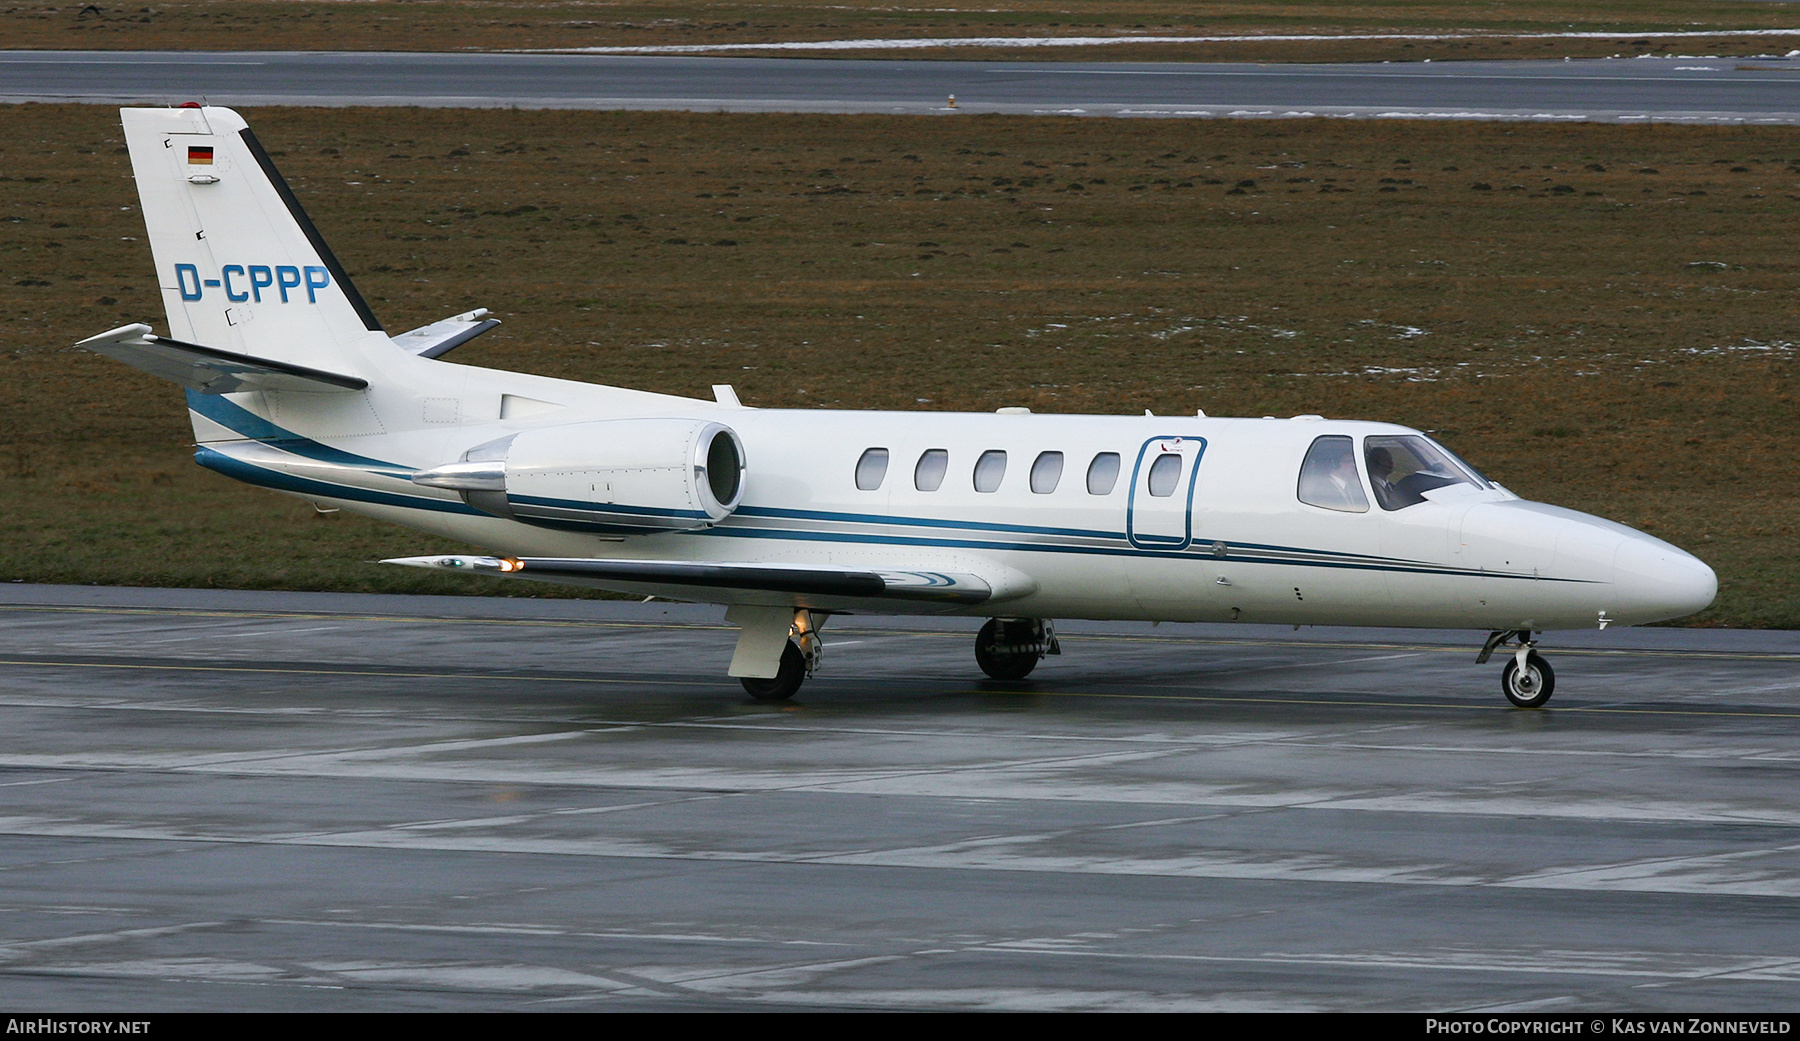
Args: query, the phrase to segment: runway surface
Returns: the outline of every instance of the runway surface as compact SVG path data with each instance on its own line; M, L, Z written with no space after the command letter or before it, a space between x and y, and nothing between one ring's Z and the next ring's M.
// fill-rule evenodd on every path
M716 609L660 604L10 586L0 587L0 1004L37 1010L718 1008L1552 1010L1791 1010L1800 996L1800 633L1636 630L1550 636L1560 689L1548 710L1514 711L1499 697L1497 664L1474 667L1474 633L1064 623L1063 650L1023 684L978 682L969 623L833 619L824 669L790 705L752 703L723 673L733 638Z
M814 112L1072 114L1102 116L1233 117L1326 116L1559 120L1667 121L1736 124L1800 122L1800 59L1685 58L1340 65L1300 65L903 61L517 54L70 52L0 51L0 100L163 104L199 100L232 105L298 104Z

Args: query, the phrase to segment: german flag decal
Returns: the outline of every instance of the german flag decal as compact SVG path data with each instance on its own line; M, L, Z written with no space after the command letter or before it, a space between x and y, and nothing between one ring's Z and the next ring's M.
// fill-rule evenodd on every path
M213 146L188 146L187 153L187 161L189 165L213 165Z

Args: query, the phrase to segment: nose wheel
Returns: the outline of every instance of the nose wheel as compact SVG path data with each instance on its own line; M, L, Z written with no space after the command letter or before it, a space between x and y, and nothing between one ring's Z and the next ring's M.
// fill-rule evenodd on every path
M1555 688L1555 674L1549 662L1536 651L1537 642L1528 630L1510 630L1491 633L1476 663L1485 663L1497 648L1513 640L1518 642L1517 650L1508 660L1502 671L1501 682L1503 693L1510 703L1519 708L1539 708L1548 702Z
M1526 650L1523 663L1516 657L1508 661L1502 672L1501 684L1504 694L1513 705L1522 708L1537 708L1543 706L1550 698L1554 690L1555 679L1553 670L1546 659L1533 650Z

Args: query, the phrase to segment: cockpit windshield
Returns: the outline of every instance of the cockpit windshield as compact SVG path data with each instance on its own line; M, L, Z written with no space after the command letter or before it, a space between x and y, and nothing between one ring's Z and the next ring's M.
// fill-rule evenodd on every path
M1382 435L1364 438L1365 465L1377 500L1383 510L1394 511L1424 502L1425 492L1462 483L1480 489L1492 488L1490 482L1443 447L1421 435Z

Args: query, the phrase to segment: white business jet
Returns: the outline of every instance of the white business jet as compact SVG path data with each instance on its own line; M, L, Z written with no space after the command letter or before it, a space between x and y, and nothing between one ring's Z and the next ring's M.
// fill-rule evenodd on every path
M459 365L440 356L497 323L479 309L394 337L386 333L241 117L227 108L123 109L123 122L168 317L168 337L137 323L83 341L82 346L184 386L201 465L252 484L463 541L485 552L386 561L436 570L564 583L660 598L723 604L740 633L729 671L757 699L789 698L821 662L820 625L838 613L928 613L985 617L974 655L988 677L1017 681L1059 648L1050 618L1114 619L1471 628L1490 632L1477 662L1508 646L1502 689L1516 706L1541 707L1553 693L1554 673L1535 647L1542 630L1650 623L1705 609L1717 591L1713 570L1673 545L1598 517L1519 499L1419 431L1389 424L1321 419L1042 415L763 410L743 406L728 385L707 401Z

